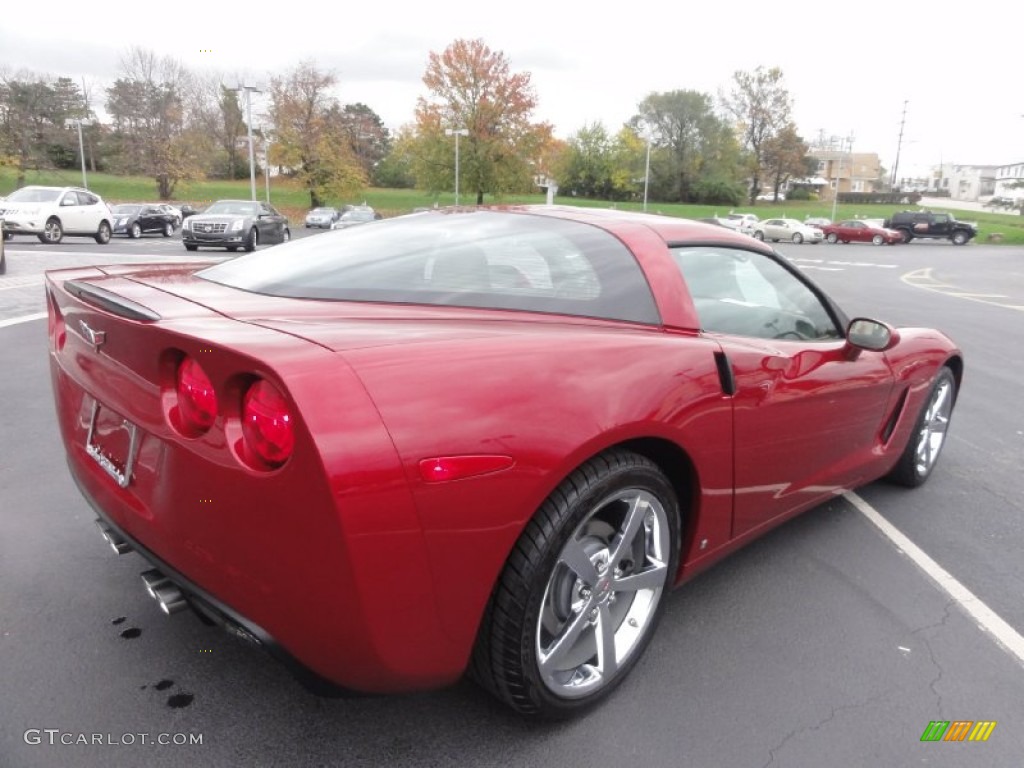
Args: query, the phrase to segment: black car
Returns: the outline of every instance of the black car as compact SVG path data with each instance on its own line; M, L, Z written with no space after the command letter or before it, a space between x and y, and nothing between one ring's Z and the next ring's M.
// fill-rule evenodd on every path
M198 247L216 247L234 251L241 247L246 251L253 251L257 244L280 243L290 240L289 220L268 203L248 200L222 200L214 203L201 213L190 216L183 222L182 239L187 251L196 251Z
M169 237L174 234L176 227L176 216L161 210L158 205L138 204L119 204L111 207L113 222L112 234L122 234L132 238L138 238L148 232L159 232L165 237Z
M951 214L928 211L901 211L883 222L883 227L896 230L902 233L906 243L916 238L929 239L947 239L957 245L965 244L977 235L977 227L974 223L958 221Z

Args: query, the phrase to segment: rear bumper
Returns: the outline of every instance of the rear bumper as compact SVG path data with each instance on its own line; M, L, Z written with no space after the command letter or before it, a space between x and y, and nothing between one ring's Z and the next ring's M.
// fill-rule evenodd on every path
M231 633L261 648L284 665L295 678L310 691L318 696L339 697L353 695L357 692L342 687L319 675L303 664L277 641L273 636L257 623L244 616L190 580L148 549L118 526L95 501L86 488L79 480L69 457L69 469L78 489L96 514L98 523L116 534L119 539L127 544L130 552L137 553L149 568L155 568L168 578L185 596L191 608L204 617Z

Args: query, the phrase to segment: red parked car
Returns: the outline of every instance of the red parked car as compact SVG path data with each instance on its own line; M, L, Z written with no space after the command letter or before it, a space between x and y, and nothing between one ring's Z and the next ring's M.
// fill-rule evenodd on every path
M876 245L904 243L905 239L902 233L898 231L871 224L861 220L845 220L821 227L828 243L870 242Z
M849 318L820 289L769 246L723 228L675 218L590 209L539 206L421 213L330 233L201 268L193 264L82 268L48 272L49 351L58 418L72 473L115 551L141 554L146 585L168 614L189 607L265 647L313 680L360 691L395 692L449 685L466 672L521 713L564 717L609 694L642 655L672 588L795 514L884 475L912 487L928 479L942 446L962 374L961 352L938 331Z

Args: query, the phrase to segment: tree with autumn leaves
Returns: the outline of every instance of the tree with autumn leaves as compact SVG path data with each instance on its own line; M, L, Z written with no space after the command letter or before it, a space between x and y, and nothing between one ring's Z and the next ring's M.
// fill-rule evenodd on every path
M330 200L347 198L362 189L367 182L367 177L355 154L351 137L351 116L330 93L337 80L332 73L320 71L312 62L303 62L285 77L272 79L270 116L273 126L274 139L270 152L270 162L293 169L295 179L309 192L311 207L323 206Z
M418 186L435 192L454 188L455 161L454 138L444 131L465 129L468 133L459 142L459 186L474 194L478 205L483 203L484 195L527 190L532 187L534 177L545 173L544 163L552 141L552 128L548 123L532 123L531 116L537 102L528 73L512 73L507 59L501 51L492 51L482 40L455 40L440 54L431 51L423 81L429 91L429 97L419 97L415 113L415 127L409 152Z

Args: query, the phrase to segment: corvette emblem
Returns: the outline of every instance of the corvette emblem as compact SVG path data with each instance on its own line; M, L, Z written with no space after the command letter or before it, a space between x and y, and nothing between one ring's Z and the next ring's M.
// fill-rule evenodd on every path
M101 346L105 343L105 331L92 329L84 320L79 320L79 329L82 335L92 346L94 350L98 351Z

